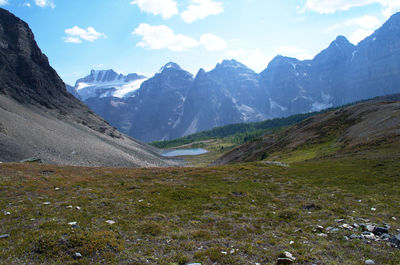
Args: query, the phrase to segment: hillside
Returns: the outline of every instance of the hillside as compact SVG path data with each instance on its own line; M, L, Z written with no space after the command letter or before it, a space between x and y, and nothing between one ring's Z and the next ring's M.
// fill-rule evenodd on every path
M104 166L161 166L176 165L176 162L166 160L159 155L157 149L146 145L122 134L97 115L86 106L67 92L66 86L49 63L47 58L41 51L34 39L34 35L27 24L4 9L0 9L0 145L0 162L18 161L31 158L40 159L46 163L69 165Z
M393 95L359 103L325 113L313 116L281 132L274 134L265 136L249 143L242 145L229 152L214 162L215 165L242 162L265 160L274 160L286 162L296 162L324 156L329 156L350 153L355 153L363 149L386 144L393 145L399 144L400 128L400 95Z

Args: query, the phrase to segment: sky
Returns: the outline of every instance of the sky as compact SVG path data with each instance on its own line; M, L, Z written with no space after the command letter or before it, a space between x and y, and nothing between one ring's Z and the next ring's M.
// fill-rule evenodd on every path
M330 44L339 35L345 35L354 45L377 30L392 14L400 10L400 0L161 0L0 0L0 7L7 9L29 24L42 51L47 55L52 66L66 83L74 85L76 80L89 74L91 69L113 69L120 74L137 73L151 76L169 61L178 63L181 67L195 75L201 67L208 71L224 59L235 59L260 73L277 54L302 59L311 59Z

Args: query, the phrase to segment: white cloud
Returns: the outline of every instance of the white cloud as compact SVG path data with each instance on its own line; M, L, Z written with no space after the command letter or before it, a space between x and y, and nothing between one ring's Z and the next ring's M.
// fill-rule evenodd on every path
M142 40L136 45L140 47L158 50L163 49L167 49L178 52L185 51L189 49L201 46L208 50L218 50L225 49L227 45L224 40L217 36L208 33L201 36L199 41L191 37L180 34L175 34L173 30L168 27L164 25L157 26L153 26L146 24L140 24L139 27L134 30L133 33L134 34L142 37Z
M378 18L371 16L366 15L361 17L348 20L342 23L333 25L333 26L327 29L328 32L334 31L342 28L357 27L357 30L350 36L349 40L354 44L356 44L363 39L368 36L372 34L375 29L381 24Z
M218 50L222 50L226 49L227 45L225 41L221 38L212 34L206 33L208 34L203 34L200 39L200 44L204 46L205 48L206 49L211 51Z
M35 4L40 7L45 8L43 7L48 7L55 8L55 6L54 2L53 2L50 0L34 0Z
M164 25L157 26L153 26L146 24L140 24L138 28L135 29L133 33L142 37L142 41L141 41L136 45L140 47L159 50L160 49L168 49L174 51L184 51L199 45L197 40L193 39L193 38L178 34L175 34L172 29Z
M293 46L280 46L275 50L275 54L292 57L296 58L300 60L310 59L313 57L310 55L304 50L300 48Z
M323 14L330 14L334 13L338 11L345 11L350 9L354 7L358 7L376 3L380 4L383 8L382 13L387 17L400 10L400 0L307 0L306 4L304 9L303 9L298 12L303 12L306 10L311 10Z
M100 33L96 31L93 27L89 27L86 29L79 28L77 25L72 28L64 30L67 35L64 39L65 42L74 43L81 43L83 39L84 40L91 42L92 42L102 37L106 37L105 33Z
M31 5L29 2L26 2L22 5L25 7L29 7L30 9Z
M373 33L373 30L362 29L358 29L350 36L349 41L353 43L353 44L357 44L362 40L369 36Z
M373 29L377 28L380 24L380 23L379 19L373 16L370 16L366 15L361 17L348 20L342 23L336 24L326 30L329 32L334 31L338 29L343 28L355 26L360 27L366 29Z
M7 5L8 3L8 1L6 0L0 0L0 6L3 5Z
M199 19L203 19L208 16L212 15L216 15L223 12L223 4L220 2L215 1L211 0L192 0L191 3L185 11L181 14L181 18L187 23L191 23Z
M256 71L256 72L260 72L264 70L267 66L268 64L273 58L272 56L268 56L258 49L250 50L245 50L241 49L239 50L231 50L227 51L226 55L229 57L234 58L239 61L243 63L250 68Z
M150 13L156 15L160 15L165 19L169 18L177 14L178 14L177 3L173 0L135 0L130 3L133 5L138 5L138 6L142 12Z

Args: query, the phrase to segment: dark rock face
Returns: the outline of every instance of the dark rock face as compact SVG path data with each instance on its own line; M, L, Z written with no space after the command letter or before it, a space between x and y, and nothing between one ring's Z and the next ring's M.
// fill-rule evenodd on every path
M136 138L147 141L176 138L193 133L232 123L248 122L320 110L378 96L400 93L400 13L394 15L376 32L355 46L342 36L338 36L330 45L311 60L300 61L294 58L278 56L273 59L265 70L258 74L235 60L226 60L219 64L210 72L200 70L195 78L174 63L169 63L162 68L160 72L142 84L141 88L127 97L120 99L99 97L89 99L84 101L96 112L120 130ZM119 78L115 71L108 70L94 76L101 79Z

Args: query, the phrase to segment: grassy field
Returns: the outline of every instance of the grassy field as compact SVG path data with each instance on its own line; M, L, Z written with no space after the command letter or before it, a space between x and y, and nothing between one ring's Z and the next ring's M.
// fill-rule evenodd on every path
M262 162L207 168L124 169L64 167L28 164L0 164L0 234L9 234L8 238L0 239L0 264L185 264L189 262L198 262L202 264L276 264L276 259L287 250L296 258L296 264L364 264L365 259L373 259L378 264L400 264L400 250L389 246L387 242L357 239L345 240L352 234L361 234L361 230L351 231L341 228L342 224L364 223L369 221L380 225L387 224L391 225L390 234L398 234L400 215L400 163L398 149L389 148L378 151L359 152L355 155L339 156L303 162L292 163L289 168L269 165ZM336 227L340 230L333 234L326 231L326 227ZM325 227L319 231L314 230L319 225ZM74 257L78 251L82 258ZM339 224L335 219L345 219ZM105 221L115 221L111 225Z

